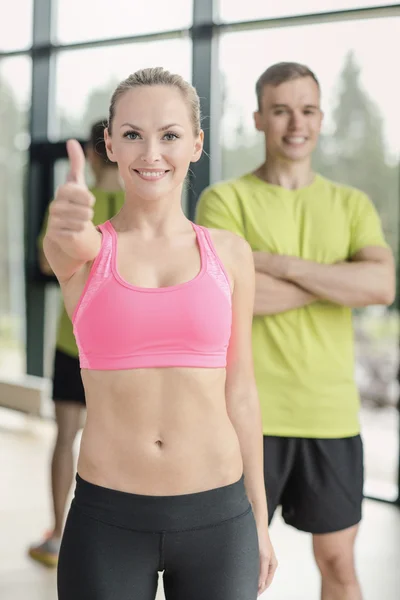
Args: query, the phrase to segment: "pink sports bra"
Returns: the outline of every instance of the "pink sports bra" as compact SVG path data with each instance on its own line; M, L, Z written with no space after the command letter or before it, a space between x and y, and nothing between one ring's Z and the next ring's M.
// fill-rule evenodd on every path
M201 269L195 278L187 282L169 287L155 288L143 288L129 284L119 275L116 264L117 246L117 235L112 223L108 221L99 227L102 234L101 248L94 262L83 292L72 318L82 369L107 370L165 367L225 367L227 351L231 332L231 293L229 281L223 266L217 255L207 229L191 223L196 234L201 258Z

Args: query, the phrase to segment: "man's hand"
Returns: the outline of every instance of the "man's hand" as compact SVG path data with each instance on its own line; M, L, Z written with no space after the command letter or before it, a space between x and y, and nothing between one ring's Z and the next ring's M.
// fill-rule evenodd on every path
M292 256L276 254L272 254L264 252L253 252L255 270L259 272L265 273L277 279L289 280L291 269L295 261L302 260Z
M261 595L271 584L277 568L278 564L275 554L268 532L263 531L258 533L260 562L260 569L258 591L258 595Z

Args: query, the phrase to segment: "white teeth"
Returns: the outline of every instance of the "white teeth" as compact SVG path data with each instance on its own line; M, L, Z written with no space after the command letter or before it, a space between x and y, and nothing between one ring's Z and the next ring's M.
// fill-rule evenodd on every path
M305 142L307 138L303 137L287 137L285 138L287 142L295 144L301 144Z
M152 171L151 172L143 171L138 171L140 175L151 178L152 177L154 178L162 176L165 172L165 171L156 172Z

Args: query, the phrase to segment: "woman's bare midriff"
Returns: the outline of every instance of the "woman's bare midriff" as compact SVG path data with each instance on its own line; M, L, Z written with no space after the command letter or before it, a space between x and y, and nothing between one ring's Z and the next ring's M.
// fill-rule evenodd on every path
M98 485L131 493L150 495L175 495L199 492L230 484L241 478L243 468L239 442L227 412L225 397L225 369L163 368L121 371L98 371L82 370L87 403L87 418L82 437L77 471L83 479Z

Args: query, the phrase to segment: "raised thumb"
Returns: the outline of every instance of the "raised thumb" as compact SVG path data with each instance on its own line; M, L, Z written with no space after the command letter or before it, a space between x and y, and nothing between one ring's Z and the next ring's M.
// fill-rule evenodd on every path
M85 156L82 148L79 142L75 139L71 139L67 141L67 150L69 161L69 170L67 178L67 181L75 183L86 186L85 177Z

